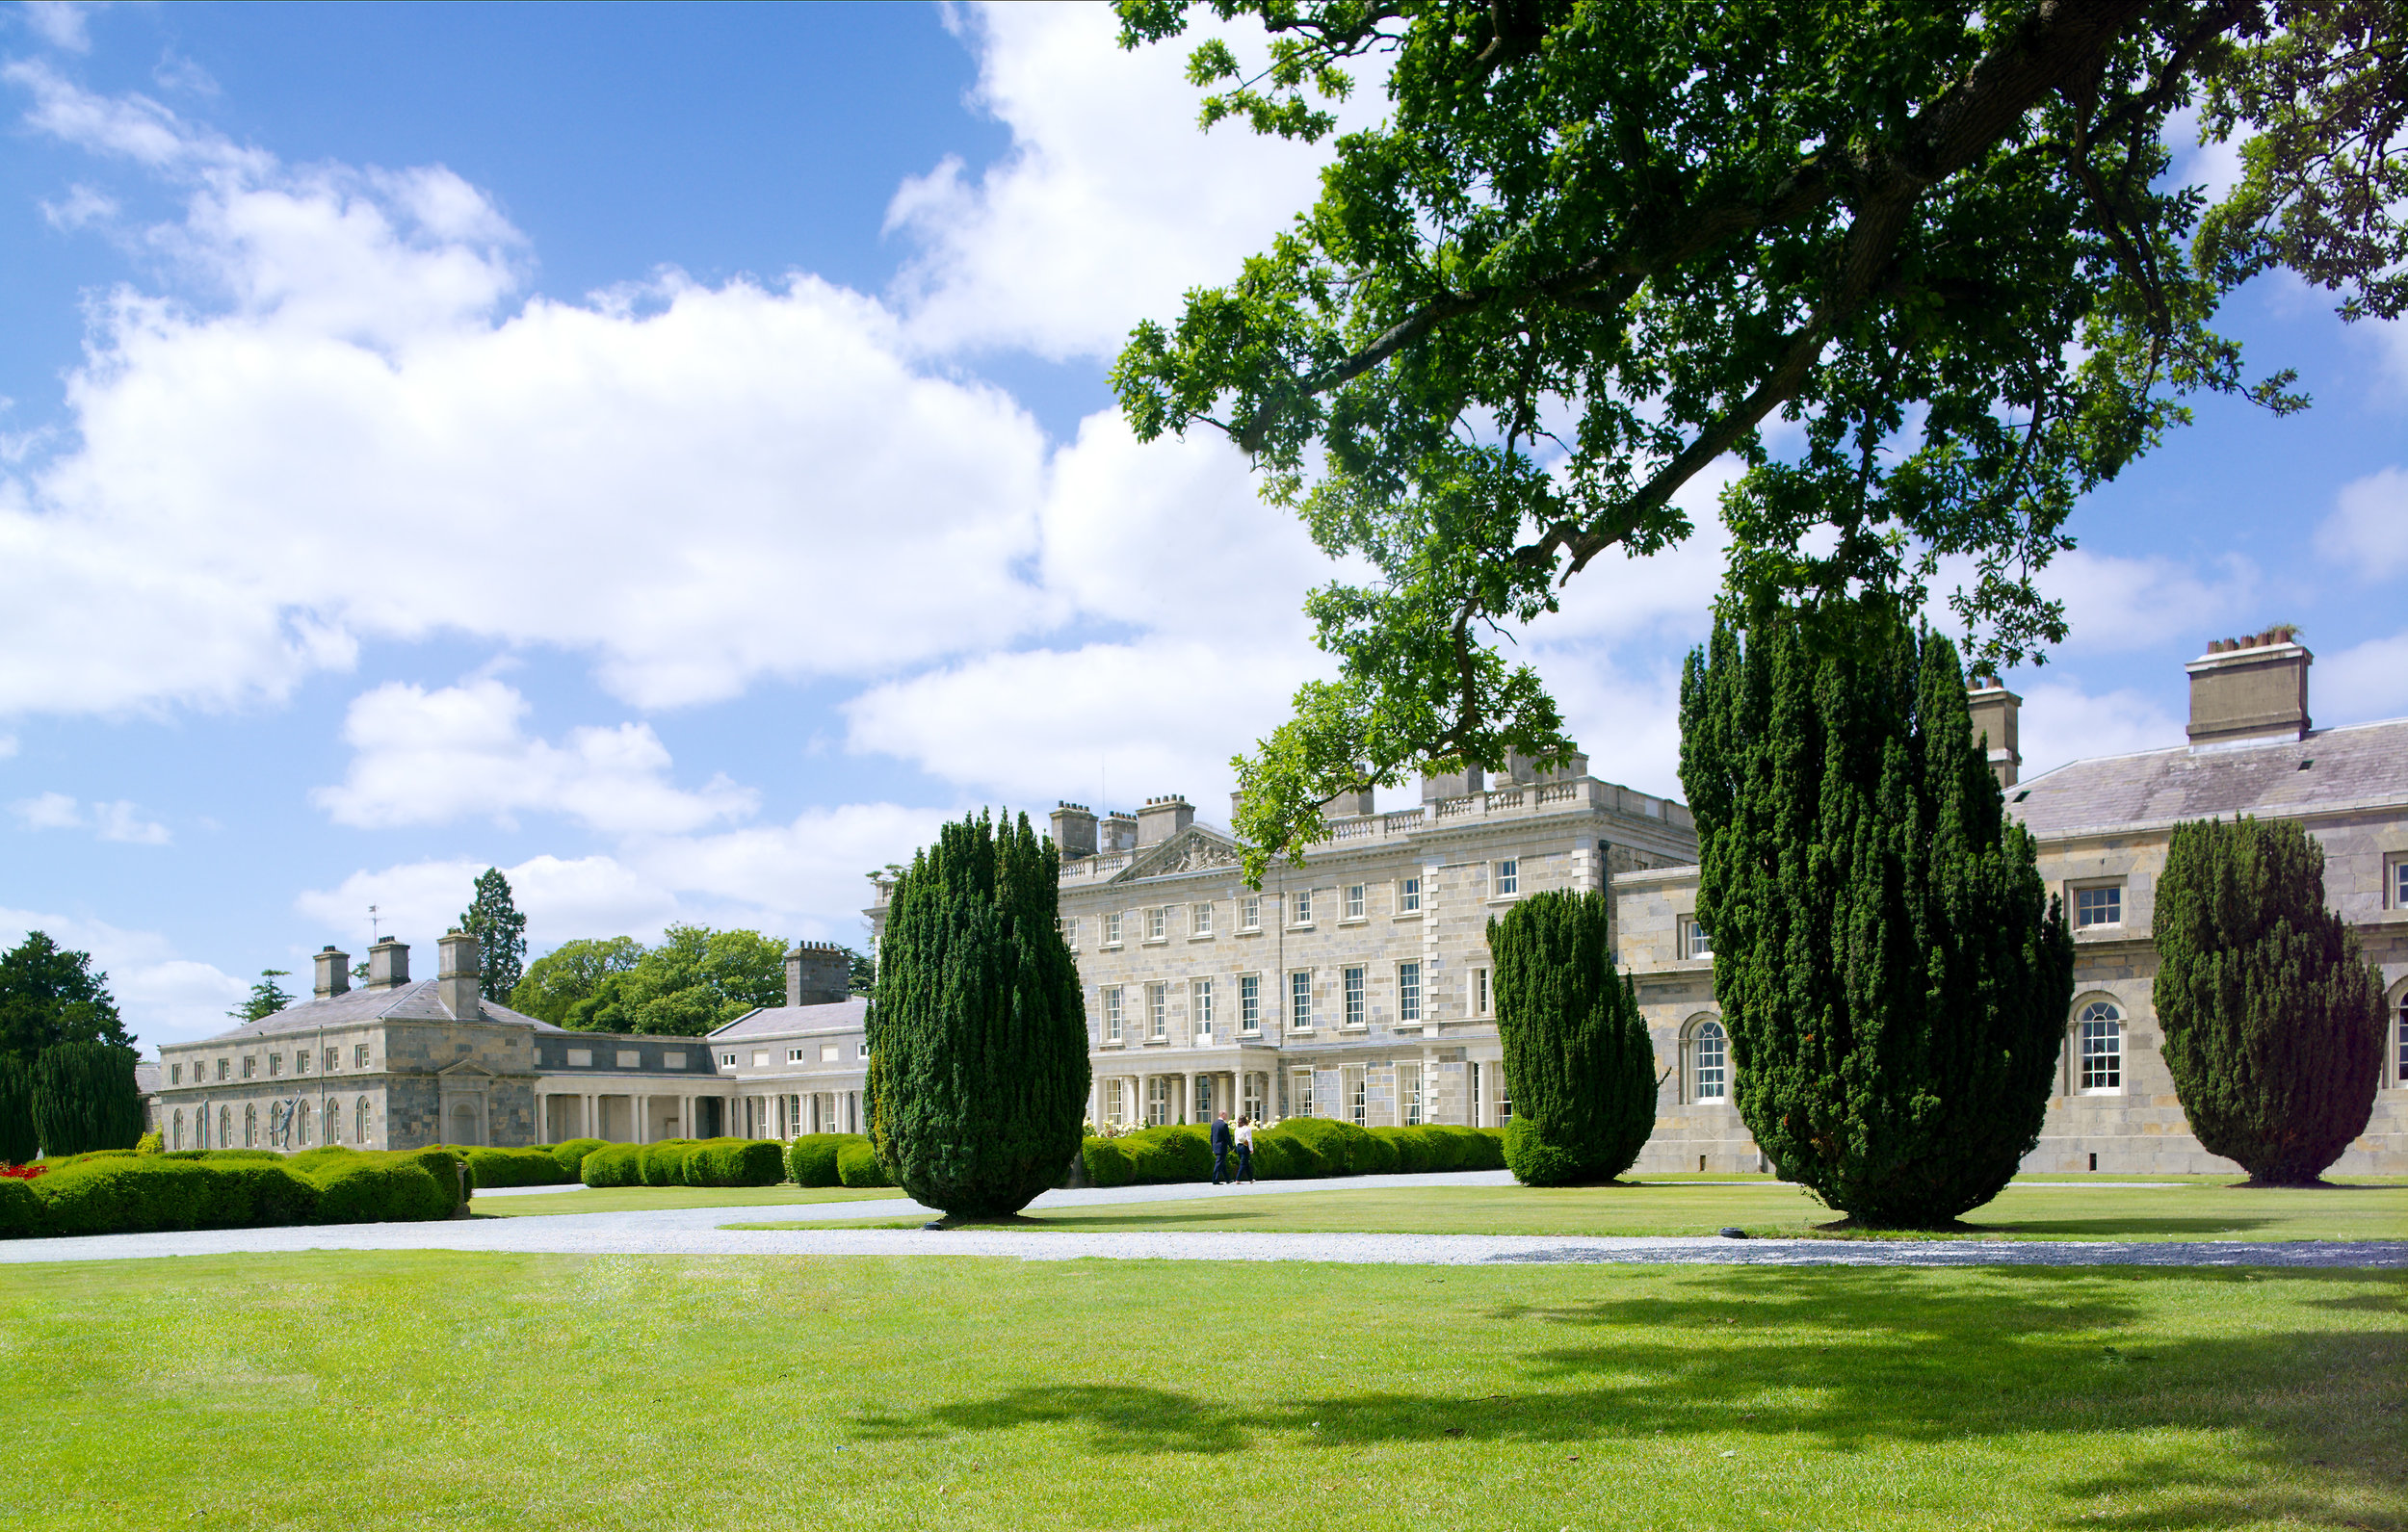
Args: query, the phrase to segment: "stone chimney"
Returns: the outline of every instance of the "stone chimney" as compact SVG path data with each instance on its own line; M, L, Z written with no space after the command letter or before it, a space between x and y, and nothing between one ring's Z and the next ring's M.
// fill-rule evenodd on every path
M1976 741L1987 739L1987 761L2002 789L2017 786L2020 767L2019 721L2020 696L2006 689L1997 678L1976 676L1967 695L1972 733Z
M1138 818L1124 812L1105 814L1098 822L1098 848L1101 853L1122 852L1134 850L1138 844Z
M351 976L349 953L339 952L330 943L315 955L315 974L314 993L317 998L325 999L349 993Z
M1143 848L1170 840L1190 827L1194 818L1194 809L1181 794L1147 799L1137 819L1137 846Z
M1535 780L1551 783L1576 781L1588 776L1588 757L1584 753L1574 751L1566 757L1562 764L1553 768L1534 772Z
M839 1003L849 998L851 955L843 948L833 944L803 942L786 953L786 1004L791 1007Z
M1425 804L1475 794L1484 791L1485 774L1481 766L1472 766L1463 771L1433 776L1425 774L1422 780L1422 799Z
M481 1017L481 957L478 938L454 927L439 940L438 997L455 1021L474 1021Z
M2256 742L2303 740L2313 727L2308 706L2308 672L2314 655L2296 640L2296 629L2285 624L2252 636L2212 641L2207 654L2185 666L2189 677L2189 743L2195 747L2234 742Z
M1087 857L1097 852L1097 816L1084 805L1060 802L1050 818L1052 837L1060 854L1065 860Z
M1323 802L1321 809L1324 820L1369 816L1374 812L1374 794L1370 789L1342 792Z
M397 940L388 938L375 943L368 950L370 973L363 988L370 990L391 989L409 982L408 968L408 947Z

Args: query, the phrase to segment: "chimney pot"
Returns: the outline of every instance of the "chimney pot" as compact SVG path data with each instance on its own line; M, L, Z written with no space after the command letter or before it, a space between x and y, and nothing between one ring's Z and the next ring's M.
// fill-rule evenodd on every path
M2185 666L2189 678L2188 740L2193 747L2230 743L2303 740L2313 728L2308 696L2308 673L2314 655L2296 640L2297 628L2280 624L2258 635L2211 645L2208 654Z
M408 983L408 946L396 939L386 938L376 943L368 949L369 976L363 988L371 990L390 989Z
M1061 802L1050 817L1052 836L1060 855L1066 861L1094 855L1097 850L1097 817L1084 805Z
M850 988L850 955L845 948L832 944L801 941L786 954L787 987L786 1004L790 1007L837 1003L848 999Z
M351 986L351 962L349 954L338 950L329 943L315 957L314 994L317 998L324 999L348 993Z
M1987 761L2002 789L2017 786L2020 768L2019 711L2022 698L2004 688L1995 677L1977 677L1967 697L1972 733L1977 742L1987 737Z
M455 1021L476 1021L482 1016L480 944L475 936L453 927L439 940L438 997Z
M1137 818L1137 845L1141 848L1165 842L1183 832L1194 821L1194 809L1181 794L1149 798Z

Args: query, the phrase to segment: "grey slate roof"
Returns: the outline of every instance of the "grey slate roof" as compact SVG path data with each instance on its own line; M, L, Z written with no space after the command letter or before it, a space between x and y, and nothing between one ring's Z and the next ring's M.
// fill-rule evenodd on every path
M160 1089L162 1073L161 1066L155 1061L137 1062L135 1069L135 1081L139 1093L145 1097L155 1094Z
M438 1021L456 1020L440 1000L437 980L426 978L386 989L354 989L338 996L302 1000L285 1009L201 1041L201 1045L170 1045L174 1046L217 1046L267 1037L359 1024L382 1019ZM563 1029L486 1000L481 1002L479 1021L525 1026L540 1033L566 1035Z
M2272 818L2336 810L2408 805L2408 718L2315 731L2305 739L2194 749L2183 747L2074 762L2008 790L2008 811L2044 840L2089 830L2133 829L2236 813Z
M777 1006L757 1008L706 1035L713 1042L847 1028L859 1028L864 1025L869 1002L867 997L852 997L841 1001L797 1007Z

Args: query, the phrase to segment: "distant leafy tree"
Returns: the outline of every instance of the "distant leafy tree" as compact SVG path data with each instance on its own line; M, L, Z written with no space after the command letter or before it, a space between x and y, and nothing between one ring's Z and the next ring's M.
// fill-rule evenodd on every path
M254 984L246 1000L228 1011L226 1015L240 1023L249 1023L283 1010L294 1002L295 997L281 989L275 980L290 975L290 971L264 970L258 982Z
M461 916L458 928L478 938L481 957L481 990L485 995L497 998L513 994L521 979L527 945L524 933L527 918L515 908L510 886L497 868L490 868L475 880L473 903Z
M2163 1055L2193 1134L2209 1152L2240 1163L2260 1184L2314 1184L2367 1126L2380 1082L2385 1011L2381 970L2366 960L2355 931L2324 903L2323 849L2296 820L2242 818L2177 824L2156 890L2152 925L2159 963L2152 998L2163 1037Z
M136 1039L125 1030L103 974L92 970L90 954L62 948L43 932L35 931L0 958L0 1053L30 1064L47 1048L65 1041L92 1041L130 1048Z
M1861 627L1844 641L1820 645L1793 612L1763 613L1742 634L1727 619L1688 662L1682 682L1682 775L1701 839L1698 915L1714 935L1714 988L1731 1042L1737 1106L1758 1144L1784 1175L1867 1225L1918 1227L1945 1223L1998 1195L2037 1141L2063 1045L2075 955L2061 908L2040 881L2031 834L2004 818L2002 792L1971 730L1963 676L1950 641L1906 628L1892 610L1873 605L1852 614Z
M998 826L983 814L941 827L936 845L918 854L894 890L868 1034L874 1144L879 1162L913 1198L957 1218L1013 1214L1060 1178L1077 1153L1089 1080L1086 1025L1078 974L1058 926L1059 857L1051 842L1038 839L1025 815Z
M628 935L602 939L580 939L563 942L527 966L524 975L509 993L508 1004L520 1012L557 1026L569 1026L573 1007L597 996L611 977L631 972L644 951L643 945Z
M40 1141L34 1115L34 1074L31 1066L17 1057L0 1055L0 1164L24 1164L38 1155Z
M59 1043L43 1051L33 1067L33 1102L35 1125L45 1157L60 1157L97 1150L134 1147L143 1130L144 1107L135 1078L137 1054L131 1047L86 1040Z
M854 996L867 996L874 993L876 985L876 961L871 953L848 948L849 967L848 993Z

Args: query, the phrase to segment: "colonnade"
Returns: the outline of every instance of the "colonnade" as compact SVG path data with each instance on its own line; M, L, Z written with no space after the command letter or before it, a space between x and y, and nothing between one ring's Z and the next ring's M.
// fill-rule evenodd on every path
M1272 1076L1267 1071L1220 1071L1155 1072L1129 1076L1095 1076L1089 1100L1089 1120L1097 1124L1114 1123L1121 1128L1184 1123L1201 1124L1225 1111L1232 1121L1243 1114L1259 1120L1274 1111Z
M743 1137L789 1139L807 1132L861 1132L860 1090L722 1095L677 1094L638 1092L537 1092L535 1104L537 1141L558 1142L583 1137L641 1144L665 1138L700 1136L696 1127L705 1101L720 1104L719 1134ZM556 1131L552 1112L559 1103L567 1104ZM663 1102L674 1102L673 1116L658 1111ZM623 1123L611 1120L623 1111Z

